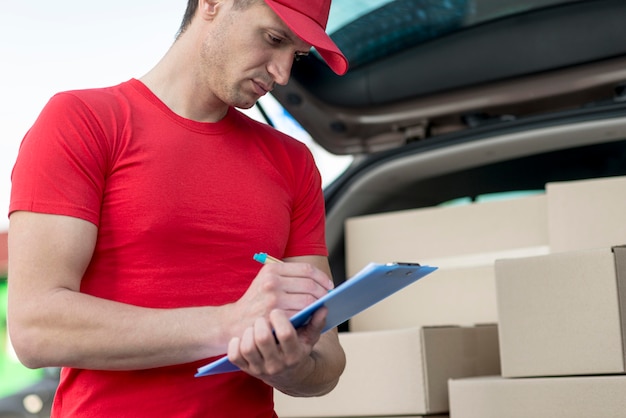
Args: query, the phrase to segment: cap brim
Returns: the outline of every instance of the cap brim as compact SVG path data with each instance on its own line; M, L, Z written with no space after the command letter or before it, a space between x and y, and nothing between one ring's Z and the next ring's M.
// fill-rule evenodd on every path
M271 0L266 0L266 4L271 8L295 34L305 42L314 46L320 55L334 72L339 75L345 74L348 69L348 62L343 54L321 26L314 20L286 6Z

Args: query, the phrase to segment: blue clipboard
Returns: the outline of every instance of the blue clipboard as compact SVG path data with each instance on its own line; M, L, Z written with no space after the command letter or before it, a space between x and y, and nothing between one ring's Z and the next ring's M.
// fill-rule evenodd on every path
M341 324L357 314L416 281L437 269L438 267L424 266L414 263L390 263L384 264L370 263L357 274L299 312L289 319L295 328L299 328L307 323L315 311L324 305L329 309L323 333ZM195 377L238 371L238 367L229 362L227 355L217 360L199 368Z

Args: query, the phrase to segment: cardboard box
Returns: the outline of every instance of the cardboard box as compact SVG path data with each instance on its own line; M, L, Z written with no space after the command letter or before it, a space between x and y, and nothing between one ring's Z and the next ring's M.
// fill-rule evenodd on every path
M545 195L538 195L503 201L488 202L460 206L428 208L353 218L346 221L347 274L351 276L369 262L408 261L437 266L439 270L352 318L350 324L351 331L363 331L439 325L466 325L497 322L494 261L499 258L544 254L548 252L547 215Z
M590 180L550 183L546 184L549 233L549 244L552 252L562 252L593 248L607 247L624 244L626 240L626 223L623 218L626 211L626 176Z
M558 377L511 379L496 377L471 378L449 381L450 411L450 418L593 418L597 417L614 418L626 416L626 375L611 376Z
M519 259L498 260L495 265L502 375L508 377L586 375L626 372L625 338L626 334L626 246L559 253Z
M275 406L277 414L282 418L386 416L448 413L447 381L451 378L499 373L499 358L497 328L494 324L474 327L439 327L357 333L340 333L340 339L347 356L347 366L337 387L326 396L314 398L294 398L275 391Z
M462 325L472 325L478 323L497 323L497 308L495 284L495 274L493 265L463 268L442 268L425 277L356 315L350 321L350 330L357 332L429 326Z
M509 251L528 249L547 252L548 242L546 195L536 195L509 200L478 203L460 206L425 208L351 218L346 221L346 248L347 276L351 277L369 262L405 261L438 266L443 262L448 265L450 257L459 257L463 264L450 267L469 267L486 264L488 260L500 258Z

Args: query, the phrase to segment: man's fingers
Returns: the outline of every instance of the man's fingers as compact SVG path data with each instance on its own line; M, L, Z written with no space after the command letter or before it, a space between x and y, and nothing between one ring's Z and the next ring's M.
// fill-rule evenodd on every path
M262 268L287 279L283 284L283 289L290 293L308 293L314 295L319 299L324 293L333 288L333 282L325 273L311 265L306 263L284 263L280 264L269 264Z

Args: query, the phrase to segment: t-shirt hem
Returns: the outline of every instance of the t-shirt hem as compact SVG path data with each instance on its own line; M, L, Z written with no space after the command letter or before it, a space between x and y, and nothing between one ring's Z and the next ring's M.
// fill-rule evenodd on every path
M13 212L24 211L45 214L66 216L78 218L90 222L99 227L99 218L98 214L86 208L65 205L60 203L50 204L52 203L46 204L31 202L24 202L16 201L10 203L8 215L9 217Z
M283 255L285 258L290 257L295 257L312 255L317 256L323 256L328 257L328 252L327 247L323 246L309 246L311 247L291 249Z

